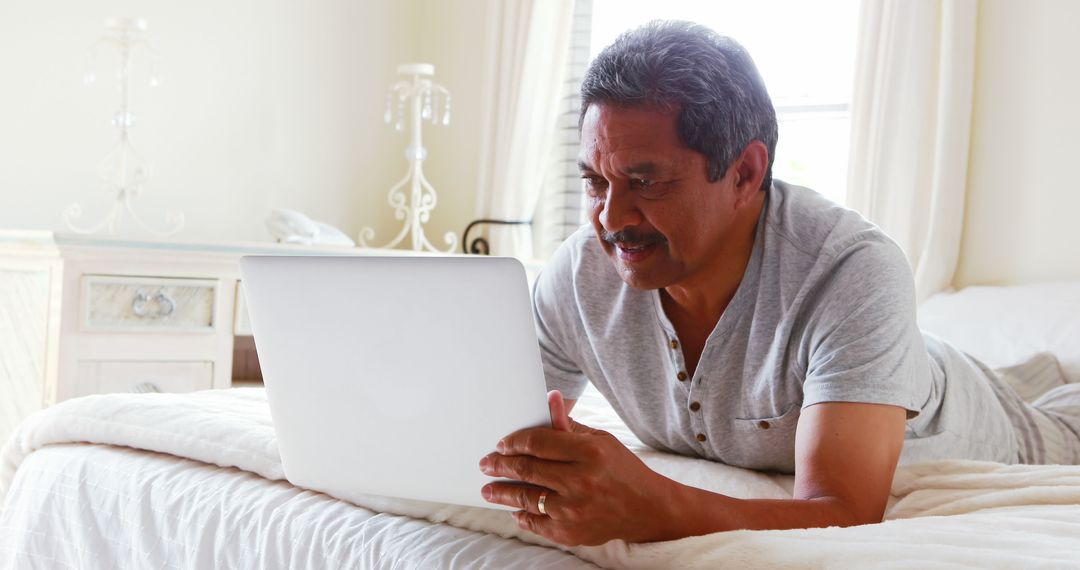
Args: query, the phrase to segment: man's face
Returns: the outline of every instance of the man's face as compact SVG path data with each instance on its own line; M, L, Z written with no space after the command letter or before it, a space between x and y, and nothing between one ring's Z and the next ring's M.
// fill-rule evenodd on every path
M603 248L626 283L638 289L657 289L688 282L721 255L722 245L731 230L736 211L735 198L731 180L731 170L714 183L707 180L707 158L682 143L677 134L677 110L665 112L650 109L593 104L587 110L582 124L579 163L584 180L590 219Z

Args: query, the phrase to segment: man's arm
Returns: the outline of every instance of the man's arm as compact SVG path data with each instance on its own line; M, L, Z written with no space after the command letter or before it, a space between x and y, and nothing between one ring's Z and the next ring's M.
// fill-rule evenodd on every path
M849 403L823 403L808 407L801 416L796 437L796 482L793 500L741 500L683 485L652 471L614 437L567 419L559 397L550 398L555 429L537 428L511 434L500 442L500 452L484 457L483 468L486 474L533 483L533 487L499 483L485 485L484 497L493 502L523 509L515 514L519 526L565 545L601 544L616 537L632 542L667 540L735 529L780 529L855 525L881 521L903 442L906 410L895 406ZM545 493L547 515L537 512L540 493Z
M881 522L885 510L895 470L903 444L906 410L896 406L850 403L823 403L808 407L802 412L796 436L796 476L793 500L740 500L686 486L679 507L686 515L683 533L688 536L733 529L781 529L855 525Z

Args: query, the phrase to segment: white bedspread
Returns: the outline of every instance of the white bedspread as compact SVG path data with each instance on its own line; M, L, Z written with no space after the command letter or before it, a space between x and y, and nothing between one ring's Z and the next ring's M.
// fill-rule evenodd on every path
M1080 566L1080 466L1011 466L974 462L934 462L899 470L885 524L849 528L719 533L663 543L630 545L615 540L601 547L570 549L579 558L607 567L840 567L940 565L984 567ZM254 502L266 492L244 491L267 483L242 471L273 481L284 480L263 391L255 388L185 394L115 394L70 400L36 414L23 423L0 455L0 499L11 488L22 465L37 461L37 456L58 462L58 444L84 443L117 445L175 455L176 482L186 473L211 468L214 477L196 478L201 488L251 494ZM635 449L651 467L677 480L739 497L789 498L792 478L754 473L709 462L660 453L641 446L599 402L583 397L574 415L578 421L614 432ZM357 495L338 498L373 511L403 515L539 544L548 543L518 529L506 512ZM308 507L321 521L321 527L340 531L316 536L293 535L296 541L322 540L328 547L303 550L310 557L348 536L356 508L308 491L305 496L320 497ZM472 534L468 549L455 556L479 556L482 551L531 547L494 537L483 548ZM294 553L275 560L295 566L334 566L343 559L296 559ZM0 527L13 518L18 502L6 497ZM305 494L285 483L273 483L276 489ZM264 556L266 548L245 547L251 556ZM226 566L259 566L250 556L243 565L233 560ZM6 534L29 530L9 525ZM363 550L364 542L350 543L350 548ZM417 546L423 546L424 534L418 531ZM34 453L48 446L48 455ZM549 548L538 552L562 554ZM243 543L243 533L233 540Z
M383 514L247 472L151 452L107 445L57 444L28 455L14 481L10 506L0 521L0 568L7 570L99 570L166 568L189 569L407 569L448 568L459 569L504 568L578 570L597 567L566 552L414 518Z

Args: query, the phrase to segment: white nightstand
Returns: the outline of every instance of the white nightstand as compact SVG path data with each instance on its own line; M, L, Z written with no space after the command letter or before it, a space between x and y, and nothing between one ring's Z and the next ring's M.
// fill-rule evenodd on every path
M208 244L138 241L41 232L0 232L0 443L5 441L17 423L34 411L69 398L96 393L150 390L177 392L230 387L234 335L250 335L239 287L238 259L247 254L303 255L390 255L410 252L336 247L317 247L268 244Z

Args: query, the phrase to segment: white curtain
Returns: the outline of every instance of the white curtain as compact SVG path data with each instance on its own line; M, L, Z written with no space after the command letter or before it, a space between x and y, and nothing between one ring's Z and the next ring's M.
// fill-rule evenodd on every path
M487 36L483 77L485 92L483 109L482 134L477 217L507 220L531 220L551 163L551 158L573 22L574 0L488 0ZM492 254L533 258L532 229L528 226L489 226L486 231Z
M848 179L848 205L873 221L901 245L913 267L919 301L950 286L957 266L962 233L972 112L972 97L975 65L977 0L863 0L859 26Z

